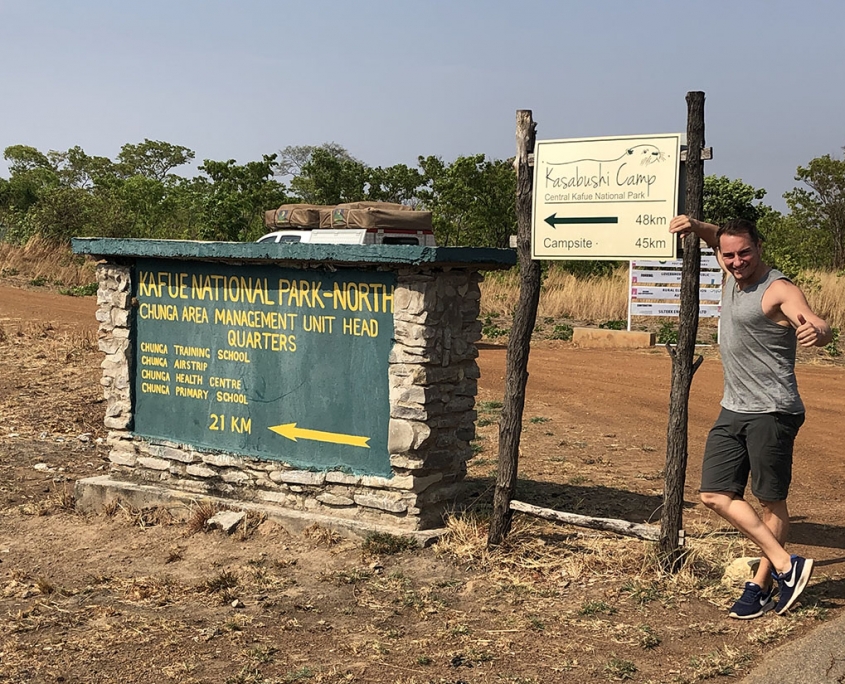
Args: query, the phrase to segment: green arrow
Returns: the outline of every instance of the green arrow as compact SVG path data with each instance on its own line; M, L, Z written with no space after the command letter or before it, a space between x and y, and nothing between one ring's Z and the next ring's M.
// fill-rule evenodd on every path
M558 225L589 224L614 224L618 223L618 217L557 217L555 213L544 220L544 221L554 228Z

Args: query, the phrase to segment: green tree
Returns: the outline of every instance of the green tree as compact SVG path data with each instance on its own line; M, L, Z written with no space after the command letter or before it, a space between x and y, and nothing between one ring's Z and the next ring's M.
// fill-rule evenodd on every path
M290 186L294 194L306 203L322 205L333 205L341 203L360 201L367 199L366 190L369 178L369 169L363 162L347 156L343 156L319 146L313 150L309 158L302 166L299 173L292 180Z
M740 179L732 180L724 176L709 175L704 177L704 189L703 193L704 207L704 220L719 225L731 219L740 218L756 222L771 211L770 207L761 203L756 203L766 195L766 189L758 189L745 183Z
M4 194L4 210L24 214L49 190L58 186L60 182L57 170L48 157L33 147L22 145L16 145L5 148L4 157L9 164L10 177L5 187Z
M42 153L34 147L23 145L13 145L8 147L4 151L4 157L9 163L10 176L40 169L47 169L55 171L47 155Z
M278 152L276 166L276 175L284 177L292 177L300 175L303 167L311 158L315 150L321 150L331 156L352 161L357 161L344 147L334 142L328 142L318 146L305 145L301 146L287 146Z
M100 181L118 175L115 163L106 157L92 156L87 155L81 147L75 146L64 152L50 151L47 155L56 171L59 177L61 185L67 187L91 189Z
M418 195L426 180L421 171L403 164L399 164L388 167L377 167L369 169L367 180L367 188L366 195L368 200L390 202L409 205L416 208L419 204L419 199Z
M794 214L783 215L779 212L773 210L765 215L757 224L763 239L764 260L794 280L800 280L801 271L807 269L826 268L830 251L826 247L824 234L819 231L806 231Z
M4 149L4 157L9 163L10 176L0 187L0 223L3 227L3 238L9 242L23 243L37 230L29 213L43 198L60 185L60 180L55 168L47 156L31 146L13 145Z
M839 270L845 267L845 159L840 160L829 155L825 155L811 160L806 167L798 167L795 179L807 187L798 187L784 194L785 198L794 218L802 228L806 239L816 242L826 256L824 266Z
M67 242L72 236L82 236L88 234L92 215L92 206L91 195L86 190L74 187L59 186L44 194L28 213L27 218L33 230L46 239L55 242Z
M288 201L284 186L274 178L276 170L276 155L263 155L262 160L239 165L234 160L222 161L205 160L199 168L205 175L191 182L189 190L199 197L203 215L200 232L203 239L242 241L255 240L263 231L263 212Z
M130 177L138 175L163 182L174 168L187 164L195 158L195 153L186 147L165 142L146 139L140 144L124 144L118 156L118 168L124 177Z
M10 179L4 183L0 195L0 218L6 226L5 239L23 242L36 232L51 240L65 241L74 236L153 237L181 237L184 222L199 213L186 207L186 200L195 201L194 197L184 192L179 178L170 173L174 167L193 159L194 153L186 148L157 141L145 140L142 144L124 144L116 162L107 158L87 155L81 147L75 146L64 152L52 151L44 154L31 147L18 145L6 149L6 157L10 162Z
M516 175L510 160L489 160L482 154L465 157L459 157L451 164L445 164L441 158L433 156L419 158L419 163L427 186L418 193L424 207L432 211L433 224L438 243L442 245L463 245L497 247L507 247L510 237L516 230L515 203Z

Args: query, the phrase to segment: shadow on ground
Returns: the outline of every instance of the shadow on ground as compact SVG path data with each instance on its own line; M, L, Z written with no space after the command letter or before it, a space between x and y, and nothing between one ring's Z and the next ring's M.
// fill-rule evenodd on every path
M614 518L637 523L658 523L663 500L661 496L647 495L625 490L598 485L585 486L551 483L525 479L519 479L515 498L526 503L546 508L593 517ZM491 510L495 478L476 478L468 477L466 481L467 487L466 507L482 512ZM696 504L685 502L684 507L689 510Z
M845 596L845 579L841 578L835 579L818 577L815 573L802 596L802 603L807 606L811 606L815 605L821 608L838 608Z
M789 538L792 543L831 548L845 549L845 529L841 526L806 522L799 518L793 518L790 528Z

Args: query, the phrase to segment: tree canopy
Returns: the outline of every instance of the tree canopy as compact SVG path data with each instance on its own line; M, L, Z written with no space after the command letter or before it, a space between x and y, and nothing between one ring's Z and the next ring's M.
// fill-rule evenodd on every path
M732 180L724 176L709 175L704 177L704 189L703 193L704 209L704 219L710 223L721 224L728 220L740 218L755 222L771 211L770 207L761 203L754 204L766 195L766 189L758 189L745 183L740 179Z
M179 175L178 170L195 162L196 152L182 145L148 139L123 145L114 158L89 155L80 147L44 152L28 145L11 145L3 152L9 168L9 178L0 178L0 238L21 243L35 234L62 242L73 236L97 236L231 240L254 240L264 232L263 211L294 202L329 205L358 201L388 201L430 211L437 244L505 247L516 230L514 203L516 180L512 160L491 159L482 154L461 156L450 162L436 156L419 156L416 165L369 166L335 141L314 146L287 146L254 162L203 159L192 175ZM790 211L785 216L763 203L767 191L724 176L705 176L704 218L717 224L736 217L757 221L765 240L766 259L793 273L798 268L845 268L845 161L825 154L797 169L795 179L800 185L784 195Z
M845 269L845 159L837 159L827 154L810 161L806 167L798 167L795 179L806 187L798 187L784 195L792 214L808 237L814 240L823 253L829 255L829 266L835 269Z

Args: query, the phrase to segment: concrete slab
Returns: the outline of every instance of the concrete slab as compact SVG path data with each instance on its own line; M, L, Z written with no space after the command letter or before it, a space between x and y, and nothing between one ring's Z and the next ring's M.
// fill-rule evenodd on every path
M585 348L642 348L655 346L656 334L642 331L631 331L594 328L577 328L573 328L573 345Z
M247 514L243 511L234 511L226 510L218 513L209 518L206 524L207 528L212 529L219 529L227 534L232 534L240 523L244 520Z
M422 546L428 546L446 533L446 528L437 528L426 530L412 530L362 521L337 518L320 514L295 510L266 503L248 502L170 489L159 485L145 484L115 480L107 475L78 480L75 484L76 509L83 513L99 513L105 507L121 501L136 509L157 506L165 507L177 519L187 519L193 506L201 502L210 502L229 509L260 513L277 522L290 532L298 534L314 524L333 530L344 536L363 540L370 534L381 533L414 538Z
M841 684L845 679L845 656L842 651L845 640L845 616L840 616L799 638L776 646L764 661L741 680L741 684L780 684L786 682L794 682L804 684Z

